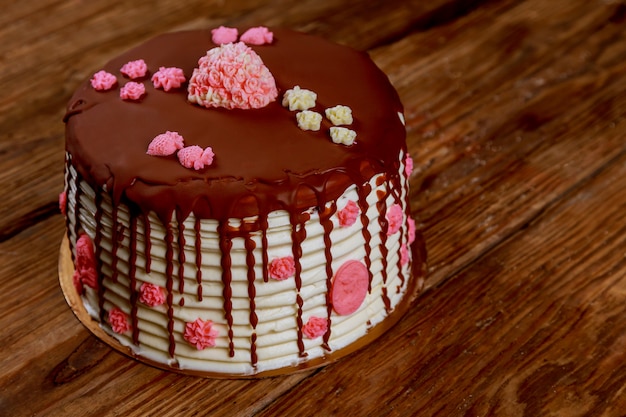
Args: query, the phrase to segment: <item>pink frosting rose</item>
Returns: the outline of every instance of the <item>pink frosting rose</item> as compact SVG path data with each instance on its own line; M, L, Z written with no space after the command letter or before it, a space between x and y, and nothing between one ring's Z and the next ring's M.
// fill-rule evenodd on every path
M369 275L367 269L364 264L358 261L352 260L345 263L338 269L333 280L331 291L331 297L333 308L338 315L346 315L351 314L358 310L367 295L369 283Z
M232 43L236 42L238 36L238 32L237 28L233 28L222 26L211 30L213 43L220 45L225 44Z
M409 260L409 254L407 245L403 243L401 246L400 251L400 262L403 266L407 264Z
M409 154L407 154L405 160L405 173L407 177L409 177L413 171L414 167L414 162L412 158L411 158Z
M166 156L174 154L178 150L182 149L184 146L184 139L178 132L166 131L166 132L158 135L152 140L148 147L147 154L154 156Z
M97 275L93 244L89 236L83 233L79 237L76 242L75 249L76 253L75 260L75 269L73 277L73 281L76 288L79 293L82 293L83 284L91 288L96 289L98 285Z
M408 230L409 244L411 244L415 241L416 235L416 226L415 221L414 219L409 217L407 220L408 224Z
M116 76L103 70L101 70L94 74L90 81L93 88L98 91L103 91L110 90L117 82Z
M252 45L256 45L271 44L273 41L273 32L269 31L267 27L260 26L249 29L240 36L240 41Z
M202 350L208 347L214 347L216 344L216 339L219 334L218 330L213 327L213 322L210 320L205 321L199 318L192 322L185 323L184 338L190 344L195 346L198 350Z
M179 161L184 167L199 170L211 165L215 156L211 147L204 149L196 145L181 148L178 153L178 157Z
M115 307L109 311L108 317L108 321L112 328L113 332L120 334L130 331L131 327L128 321L128 316L122 310L117 307Z
M67 193L68 192L64 191L59 194L59 207L60 211L64 216L66 215L67 201Z
M315 316L311 316L307 322L302 328L302 331L305 336L311 339L319 337L325 334L328 328L328 323L327 319Z
M357 204L353 201L349 200L345 207L341 210L337 212L339 223L341 227L348 227L355 223L359 215L360 210Z
M278 280L284 280L291 276L295 275L295 262L293 256L288 256L280 258L276 258L272 260L269 266L269 274L271 278Z
M205 56L199 59L198 63L199 67L194 70L188 86L188 101L208 108L215 107L248 109L264 107L276 99L278 92L274 78L257 53L242 42L225 44L209 50Z
M120 72L125 75L132 79L140 78L145 76L147 72L147 66L143 58L138 60L130 61L125 64L121 67Z
M388 226L387 235L391 235L397 232L400 228L402 224L403 216L403 212L401 206L397 204L393 204L388 210L386 216L388 222Z
M145 86L141 83L131 81L127 83L121 88L120 93L120 97L125 100L139 100L145 93Z
M165 290L161 287L151 283L143 283L140 288L139 301L144 304L153 307L163 305L166 299L165 294Z
M166 92L172 89L179 88L186 80L182 69L175 67L160 67L158 71L154 73L151 79L155 88L161 88Z

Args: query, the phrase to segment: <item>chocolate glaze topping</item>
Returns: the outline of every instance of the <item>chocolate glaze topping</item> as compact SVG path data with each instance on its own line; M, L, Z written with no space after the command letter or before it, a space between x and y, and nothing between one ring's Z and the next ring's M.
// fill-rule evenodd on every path
M384 73L377 68L367 54L308 35L283 29L273 29L274 41L271 45L253 46L275 78L279 93L278 99L264 108L248 110L207 109L187 102L187 83L178 89L167 92L153 87L149 77L162 66L180 66L188 80L200 57L213 47L210 30L188 31L161 35L123 54L106 64L103 69L117 76L117 88L102 92L93 89L87 79L69 101L66 116L66 148L73 158L73 163L83 178L96 188L106 185L116 204L122 201L145 212L154 211L166 224L176 209L184 219L192 211L197 217L221 220L267 213L279 209L296 210L311 207L338 197L351 184L364 184L374 173L391 172L398 167L398 152L405 147L405 130L397 114L402 108L399 98ZM280 104L284 92L297 84L318 94L315 110L323 115L326 108L341 104L351 107L355 119L350 128L357 132L356 144L350 146L334 144L329 137L330 122L324 118L319 132L303 131L296 126L295 114ZM146 154L147 146L155 136L168 130L176 131L184 137L186 145L212 146L216 156L213 164L199 171L183 168L175 157L155 157ZM139 102L125 101L119 98L119 88L128 81L119 71L123 63L144 58L150 72L144 81L147 93Z

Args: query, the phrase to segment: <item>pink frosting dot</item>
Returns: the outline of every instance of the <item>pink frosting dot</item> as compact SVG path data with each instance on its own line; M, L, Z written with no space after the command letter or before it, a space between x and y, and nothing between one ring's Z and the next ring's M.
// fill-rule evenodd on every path
M409 261L409 253L407 245L403 243L401 246L400 251L400 261L401 265L406 265Z
M184 167L199 170L211 165L215 156L210 146L204 149L196 145L181 148L178 153L178 157L179 161Z
M360 210L357 204L353 201L349 200L346 205L343 209L337 212L337 216L341 227L348 227L354 224L359 216Z
M240 36L240 41L252 45L258 45L271 44L273 41L273 32L269 31L267 27L260 26L249 29Z
M216 344L216 339L220 332L214 328L214 323L210 320L203 320L199 318L192 322L186 322L183 338L190 344L195 346L198 350L202 350L208 347L214 347Z
M386 216L388 223L388 227L387 234L391 235L399 231L402 224L403 216L403 212L401 206L397 204L393 204L388 210Z
M132 79L140 78L145 76L147 72L147 65L143 59L138 60L130 61L125 64L121 67L120 72L125 75Z
M145 86L141 83L131 81L125 84L120 90L120 97L125 100L133 100L135 101L140 99L145 93Z
M129 323L127 314L117 307L115 307L109 311L108 317L108 321L111 326L112 330L116 333L121 334L128 331L132 328Z
M278 280L284 280L291 276L295 275L295 262L293 256L288 256L280 258L276 258L272 260L269 266L269 274L271 278Z
M367 269L362 262L354 261L348 261L341 266L336 273L333 282L331 292L331 297L333 308L337 314L344 315L348 315L357 311L365 299L368 291L369 281L369 275Z
M179 68L175 67L160 67L158 71L154 73L151 79L155 88L161 88L166 92L172 89L179 88L186 80L183 70Z
M229 27L221 26L211 30L213 43L219 45L236 42L238 36L238 32L237 28L231 28Z
M174 154L178 150L182 149L184 146L184 139L178 132L166 131L166 132L158 135L152 140L148 147L147 154L154 156L166 156Z
M408 224L408 230L409 244L411 244L415 241L416 235L416 224L414 219L409 217L407 220Z
M327 332L328 326L328 319L314 316L311 316L307 322L302 328L302 331L305 336L311 339L319 337L323 335Z
M73 277L73 282L79 293L82 293L83 284L91 288L96 289L98 285L97 275L93 244L89 236L83 233L79 237L76 242L75 249L76 254L74 263L75 269Z
M93 88L98 91L103 91L110 90L117 82L116 76L103 70L101 70L94 74L90 81Z
M412 158L411 158L409 154L407 154L405 160L405 173L407 177L409 177L413 171L414 167L414 162Z
M140 288L140 292L139 299L140 302L151 307L159 306L164 304L166 298L165 295L165 290L161 287L151 283L143 283Z
M59 207L60 211L64 216L66 215L67 203L67 193L68 192L64 191L59 194Z

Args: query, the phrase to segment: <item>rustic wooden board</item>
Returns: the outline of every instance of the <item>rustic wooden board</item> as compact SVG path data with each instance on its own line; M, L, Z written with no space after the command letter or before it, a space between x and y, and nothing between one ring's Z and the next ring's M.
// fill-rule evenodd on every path
M229 415L284 415L619 416L626 415L626 215L626 3L613 0L446 1L280 0L261 6L259 1L123 2L32 0L5 4L0 19L0 185L0 329L0 415ZM120 356L88 334L72 315L59 289L55 268L64 223L56 208L62 180L64 105L75 86L112 56L162 31L222 25L249 26L263 24L290 26L368 51L398 89L406 109L409 147L416 161L411 201L429 248L431 272L426 292L401 323L370 347L321 370L255 381L198 379L160 371Z

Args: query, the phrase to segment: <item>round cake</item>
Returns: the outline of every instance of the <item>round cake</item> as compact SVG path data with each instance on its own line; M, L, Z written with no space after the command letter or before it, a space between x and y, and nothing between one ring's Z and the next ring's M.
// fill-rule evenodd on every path
M296 31L260 27L244 30L221 28L163 34L113 59L77 89L67 106L65 188L60 197L74 270L73 286L89 314L103 329L140 359L166 369L212 376L268 375L324 364L371 341L399 319L423 283L424 242L416 235L408 201L409 178L413 164L406 147L403 107L387 77L365 53Z

